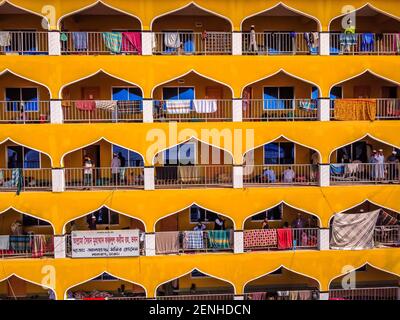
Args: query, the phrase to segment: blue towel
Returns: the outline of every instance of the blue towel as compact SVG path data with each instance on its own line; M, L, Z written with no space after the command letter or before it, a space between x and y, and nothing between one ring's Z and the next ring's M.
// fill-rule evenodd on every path
M336 175L340 175L344 174L344 170L345 166L341 164L335 165L331 164L330 168L331 174Z
M374 34L372 33L364 33L362 36L361 52L362 51L369 51L369 52L374 50Z
M73 42L75 50L87 50L88 36L87 32L73 32Z

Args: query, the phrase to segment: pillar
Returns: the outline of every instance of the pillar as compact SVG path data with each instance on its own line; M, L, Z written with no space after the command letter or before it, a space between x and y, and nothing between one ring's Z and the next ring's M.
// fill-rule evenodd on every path
M58 99L52 99L50 102L50 123L55 124L62 124L63 122L63 118L62 101Z
M54 258L58 259L59 258L66 258L66 236L54 236Z
M155 241L155 233L146 233L145 236L145 255L148 256L155 256L156 252Z
M238 31L234 31L232 34L232 55L242 55L242 33Z
M244 300L244 295L235 295L234 298L234 300Z
M241 165L234 165L233 168L233 188L235 188L239 189L243 188L243 166Z
M319 250L329 250L330 248L330 240L329 236L330 234L330 230L325 228L320 228L319 231Z
M52 191L55 192L64 192L65 190L65 178L64 169L62 168L53 168L52 171Z
M145 99L142 101L143 111L143 122L146 123L153 123L153 100L151 99Z
M232 102L232 109L233 107L232 114L232 118L233 122L242 122L243 117L242 112L242 100L240 99L233 99Z
M319 104L318 113L319 121L330 121L330 99L328 98L320 98L319 100Z
M155 171L154 167L145 167L144 170L144 189L147 190L154 190L155 188L155 177L154 175Z
M152 40L152 32L150 31L142 31L142 55L153 55Z
M328 164L319 164L319 184L321 187L325 187L330 186L330 165Z
M243 230L235 230L234 233L234 252L235 254L239 253L243 253L244 251L244 245L243 234Z
M328 32L321 32L320 35L320 55L325 56L331 55L330 54L330 33Z
M60 32L56 30L52 31L49 31L48 34L48 45L49 55L56 56L62 55L61 54L61 47Z

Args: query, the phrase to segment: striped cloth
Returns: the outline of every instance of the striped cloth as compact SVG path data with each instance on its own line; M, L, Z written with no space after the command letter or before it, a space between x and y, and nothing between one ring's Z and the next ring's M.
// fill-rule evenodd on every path
M398 219L397 219L391 215L387 213L383 210L381 210L379 216L378 222L377 225L382 225L386 226L387 225L394 225L398 224Z
M209 240L209 246L210 248L223 249L229 249L230 247L230 230L212 230L207 232Z
M369 212L352 214L350 213L336 214L333 221L331 242L330 243L331 249L354 250L370 249L374 247L374 230L379 215L380 209Z
M30 245L30 238L29 236L21 235L11 235L10 238L10 249L19 252L17 251L22 251L26 252L26 251L30 250L31 246Z
M122 33L118 32L105 32L104 31L103 36L104 43L107 49L112 53L121 53L122 47Z
M184 249L192 249L190 250L204 249L203 231L186 231L184 232L184 236L183 245Z

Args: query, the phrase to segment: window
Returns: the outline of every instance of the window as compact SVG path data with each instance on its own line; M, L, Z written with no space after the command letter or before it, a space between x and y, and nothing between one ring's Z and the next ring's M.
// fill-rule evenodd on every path
M190 209L190 223L197 223L200 219L202 223L203 222L207 223L214 222L217 216L217 214L213 212L207 210L195 205L193 205Z
M193 100L195 97L195 91L194 87L167 87L163 88L163 99L166 100Z
M188 142L171 148L163 152L164 165L194 165L196 162L196 143Z
M294 109L294 87L264 87L263 97L264 101L264 109L279 109L283 110L288 109Z
M348 145L337 150L337 161L340 163L348 163L352 161L357 160L361 161L363 163L368 163L369 161L367 153L367 143L364 141L359 141L349 145ZM370 146L371 151L372 150L372 146Z
M90 219L91 221L92 216L96 216L96 224L99 225L118 225L119 223L119 214L110 210L107 208L102 208L97 211L92 213L87 216L87 222L89 223Z
M283 204L280 204L280 205L260 213L251 217L251 220L254 221L262 221L266 218L270 221L278 221L282 220L283 212Z
M8 164L8 168L40 168L40 156L39 152L30 149L22 146L8 146L7 149Z
M25 227L44 226L50 226L50 223L27 215L22 215L22 225Z
M39 111L38 100L38 92L37 88L5 88L5 95L7 103L7 111Z
M143 167L144 163L142 157L137 153L124 148L113 144L112 149L112 153L115 153L119 154L121 162L121 167Z
M340 86L336 86L332 88L330 94L330 99L339 99L343 98L343 96L342 87Z
M288 142L280 142L276 143L271 143L264 145L264 164L295 164L294 149L295 151L294 143Z
M311 92L311 99L315 100L319 98L319 89L317 87L313 86L312 85Z

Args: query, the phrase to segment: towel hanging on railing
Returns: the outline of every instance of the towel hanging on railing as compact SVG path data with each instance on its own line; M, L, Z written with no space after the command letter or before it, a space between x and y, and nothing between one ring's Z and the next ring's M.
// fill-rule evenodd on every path
M166 32L164 35L164 44L166 47L178 49L181 45L180 37L178 32Z
M103 36L104 43L107 49L110 50L111 53L121 53L122 45L122 34L119 32L105 32L104 31Z
M10 32L2 31L4 32L0 32L0 46L2 47L6 47L11 45L11 36Z

